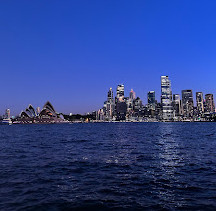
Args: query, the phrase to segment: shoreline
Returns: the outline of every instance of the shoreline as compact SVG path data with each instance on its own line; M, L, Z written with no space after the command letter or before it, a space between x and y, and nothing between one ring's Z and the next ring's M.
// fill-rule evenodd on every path
M104 124L113 123L213 123L216 121L91 121L87 122L77 121L75 122L70 122L54 123L20 123L4 124L0 124L1 125L56 125L73 124L97 124L106 123Z

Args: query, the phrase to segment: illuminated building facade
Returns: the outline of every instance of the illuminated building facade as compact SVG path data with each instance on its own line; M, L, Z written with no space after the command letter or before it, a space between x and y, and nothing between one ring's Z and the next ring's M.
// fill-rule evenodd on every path
M194 105L193 98L193 94L192 90L182 90L182 101L183 113L183 117L188 118L188 119L193 118Z
M173 120L173 116L172 99L171 82L168 76L161 76L161 96L162 112L162 116L163 120L167 121L171 121Z

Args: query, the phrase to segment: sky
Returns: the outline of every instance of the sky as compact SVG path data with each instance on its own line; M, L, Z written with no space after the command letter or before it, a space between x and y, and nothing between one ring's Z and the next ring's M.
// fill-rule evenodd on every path
M160 97L160 75L168 75L172 82L173 93L180 94L182 89L192 89L194 94L199 91L216 94L216 87L215 83L216 73L216 1L212 0L204 1L198 0L194 1L182 0L108 0L30 0L1 1L0 12L0 77L1 81L0 98L0 114L3 114L6 108L10 108L13 115L18 114L30 104L36 107L42 107L47 100L51 102L58 112L69 113L84 113L96 110L102 107L110 87L116 90L118 83L124 83L126 97L132 87L145 105L147 102L147 91L155 90L158 101Z

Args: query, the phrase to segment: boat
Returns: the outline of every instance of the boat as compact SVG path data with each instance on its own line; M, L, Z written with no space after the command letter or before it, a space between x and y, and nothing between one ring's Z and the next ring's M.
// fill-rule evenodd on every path
M12 123L11 119L10 118L7 118L3 119L0 123L0 124L7 125L11 125Z

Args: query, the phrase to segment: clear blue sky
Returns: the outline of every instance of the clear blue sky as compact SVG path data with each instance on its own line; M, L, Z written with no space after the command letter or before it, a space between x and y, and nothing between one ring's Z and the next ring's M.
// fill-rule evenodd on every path
M0 76L1 80L0 101L0 113L2 114L7 107L11 108L13 114L17 114L29 104L42 107L46 100L50 100L58 112L82 113L99 109L105 100L109 87L116 89L117 83L124 83L126 88L126 95L132 87L137 95L146 103L147 99L146 95L149 90L155 90L158 101L160 94L160 75L169 75L172 82L173 93L180 93L182 89L193 89L194 93L200 91L216 94L216 1L186 0L110 0L31 0L1 1L0 12Z

